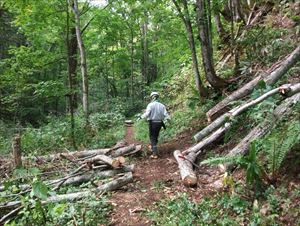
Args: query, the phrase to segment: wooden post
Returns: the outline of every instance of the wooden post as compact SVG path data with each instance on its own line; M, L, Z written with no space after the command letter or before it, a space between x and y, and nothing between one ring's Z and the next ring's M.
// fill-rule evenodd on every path
M14 160L14 164L15 168L20 167L22 166L21 145L21 138L20 134L18 134L13 138L12 145L12 151Z

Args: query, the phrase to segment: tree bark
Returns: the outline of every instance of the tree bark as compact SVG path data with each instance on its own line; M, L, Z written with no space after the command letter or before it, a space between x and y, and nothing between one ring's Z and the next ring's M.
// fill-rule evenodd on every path
M135 144L131 144L133 145L130 145L126 147L120 148L114 151L110 154L112 157L116 157L130 155L140 151L142 148L142 146L140 145L135 146Z
M207 4L205 0L197 0L196 2L197 20L198 30L200 39L202 59L206 79L212 87L216 89L220 89L224 87L226 84L224 80L217 76L215 71L213 57L213 52L211 32L211 26L210 28L211 20L208 11L210 11L210 6L208 5Z
M77 47L76 30L73 26L70 32L70 21L69 10L67 6L67 22L66 39L67 50L68 72L68 88L69 86L68 96L69 106L67 110L70 114L71 118L71 137L73 148L76 149L75 131L74 110L77 106L75 87L76 87L76 80L77 58ZM71 34L71 39L70 37Z
M86 59L86 53L81 34L80 21L80 17L78 7L78 0L68 0L69 4L73 11L75 16L75 22L76 34L80 55L81 68L82 82L82 89L83 95L82 99L84 115L85 115L86 127L89 123L89 102L88 98L89 92L88 87L89 89L88 82L88 77Z
M268 85L272 85L276 83L285 73L299 61L300 57L300 46L298 46L286 59L285 61L281 63L281 66L280 66L271 73L268 75L260 75L249 82L239 89L235 91L212 108L206 113L208 121L211 122L214 118L218 117L218 113L225 109L231 102L232 102L246 96L246 95L250 94L259 82L259 81L263 81L267 83Z
M243 138L243 140L228 153L227 156L245 155L248 151L251 143L252 142L257 139L262 137L268 133L271 129L283 119L283 116L287 116L292 112L292 108L296 103L300 101L300 93L297 93L292 96L286 99L277 107L276 108L273 113L273 120L268 119L250 131L250 132L247 136ZM221 166L222 170L226 170L232 167L232 165L228 164Z
M182 12L181 8L176 0L172 0L178 12L179 16L182 20L185 26L188 38L188 42L192 57L192 63L194 74L196 86L199 93L201 97L206 97L207 95L207 91L202 82L201 81L199 67L196 50L194 37L193 34L193 30L191 22L190 15L188 10L187 1L183 0L184 10L184 12Z
M221 21L220 14L218 11L216 12L215 13L214 20L215 20L217 31L221 41L223 41L223 40L225 36L225 30Z
M193 169L193 164L192 164L196 159L196 154L192 153L187 156L183 156L183 155L179 150L175 150L173 154L178 164L179 169L182 180L185 186L191 187L197 185L197 177Z

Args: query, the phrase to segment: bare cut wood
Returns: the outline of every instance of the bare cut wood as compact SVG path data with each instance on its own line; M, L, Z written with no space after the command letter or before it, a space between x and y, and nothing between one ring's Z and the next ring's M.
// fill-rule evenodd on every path
M85 163L92 163L100 161L104 163L113 167L113 168L117 168L121 166L122 165L118 158L112 158L108 156L104 155L98 155L89 159L85 160Z
M223 125L223 124L231 119L236 116L239 115L245 111L249 108L259 103L260 103L269 97L278 93L279 93L285 96L291 96L296 93L300 92L300 83L296 83L298 84L286 84L272 90L268 92L253 100L249 101L246 103L238 106L226 113L221 116L215 120L195 135L194 138L196 142L199 142L204 138Z
M299 61L300 57L300 45L281 63L282 64L271 73L267 75L260 75L255 78L251 81L246 84L242 87L234 92L230 95L224 99L212 108L206 113L208 121L211 122L214 118L218 117L218 113L224 109L226 107L232 102L236 100L240 99L251 93L258 83L258 82L262 80L266 82L268 85L272 85L278 81L285 73Z
M184 156L179 150L175 150L173 154L178 164L179 169L182 180L185 186L191 187L197 185L197 177L193 169L193 164L192 164L196 159L196 154L194 153L189 153L191 154Z
M132 172L129 172L118 178L105 184L101 185L96 188L85 191L73 193L51 196L42 202L42 204L55 203L61 202L64 201L74 201L89 197L92 193L102 193L115 190L133 181L133 176ZM18 207L21 205L21 201L13 201L0 205L0 210L5 210Z
M112 157L125 156L134 154L142 150L142 145L136 145L136 147L134 144L130 145L126 147L120 148L112 152L111 155Z
M19 134L17 135L13 138L12 145L12 150L14 161L14 165L17 169L17 167L21 167L22 166L22 162L21 145L21 137Z
M244 155L248 152L251 142L267 134L274 126L280 122L283 117L284 116L288 115L292 112L292 108L295 104L296 103L300 101L300 93L298 93L286 99L277 107L276 108L273 113L273 120L266 120L261 124L252 129L248 135L235 147L226 155L229 156ZM226 170L232 166L228 164L227 165L223 165L219 168Z

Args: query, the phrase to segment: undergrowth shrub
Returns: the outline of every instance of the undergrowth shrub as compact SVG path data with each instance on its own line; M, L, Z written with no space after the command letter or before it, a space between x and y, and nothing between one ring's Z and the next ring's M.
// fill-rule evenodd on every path
M300 191L299 187L292 192L288 192L284 185L278 188L270 187L265 192L259 199L256 199L255 195L247 190L242 184L239 188L239 193L229 194L225 192L218 193L214 195L208 195L197 203L189 198L187 194L178 193L176 197L164 199L158 202L154 208L148 211L148 215L151 219L154 225L188 225L199 225L203 226L210 225L229 225L227 226L249 225L253 226L260 225L296 225L300 222L299 220L300 212L297 204L291 200L298 200Z
M266 164L266 170L273 180L277 178L280 172L280 168L287 154L295 145L299 144L300 140L300 124L297 119L281 123L266 137L260 141L262 144L262 154L265 158Z
M88 129L85 128L85 120L82 114L75 115L74 119L75 123L74 133L76 145L78 149L107 147L112 145L124 137L125 131L123 126L124 116L119 113L95 113L90 115L90 125ZM27 154L43 154L49 152L56 152L67 149L72 151L74 148L72 144L70 119L68 116L62 117L57 117L49 116L46 122L38 128L35 128L29 125L26 128L22 129L22 151ZM7 153L10 149L10 145L13 134L5 137L1 135L1 130L0 133L0 150Z

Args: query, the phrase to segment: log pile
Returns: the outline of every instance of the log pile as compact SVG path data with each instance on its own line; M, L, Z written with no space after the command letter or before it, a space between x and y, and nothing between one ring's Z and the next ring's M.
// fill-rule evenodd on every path
M69 193L57 195L51 195L46 199L41 201L43 204L54 203L64 201L75 201L87 197L92 193L102 193L118 189L133 181L134 165L126 164L126 159L124 156L132 155L142 150L141 145L127 145L123 142L121 142L109 149L103 149L87 150L75 152L60 153L53 155L43 156L32 158L23 158L27 161L38 161L44 165L48 163L53 164L59 161L68 161L71 169L66 175L57 179L53 178L51 179L43 178L44 182L51 191L58 191L63 186L71 185L76 186L89 182L95 187L78 191L74 193ZM15 199L27 193L31 192L32 188L31 184L23 184L19 186L19 193L15 194L10 194L6 197L8 201L4 203L0 203L0 216L0 226L13 217L23 208L21 201ZM5 186L0 186L0 192L5 190Z
M194 162L199 154L203 152L207 147L215 142L223 136L225 132L231 128L235 119L244 112L256 105L262 102L273 95L280 94L283 100L273 111L273 121L267 120L253 128L247 136L234 148L229 152L228 156L241 155L246 154L252 141L263 136L271 130L275 125L279 123L283 116L290 114L295 103L300 102L300 83L292 84L285 84L267 92L255 99L250 99L249 96L258 84L262 82L268 85L273 85L291 68L300 60L300 45L295 50L282 61L280 63L276 63L276 68L269 74L260 75L237 90L220 102L207 112L207 116L209 124L194 136L194 138L197 143L193 146L183 151L175 150L174 155L177 162L183 183L187 186L193 186L197 185L197 178L193 168L195 164ZM230 109L229 105L234 101L247 97L249 98L244 103ZM228 169L229 165L223 166L222 169Z

